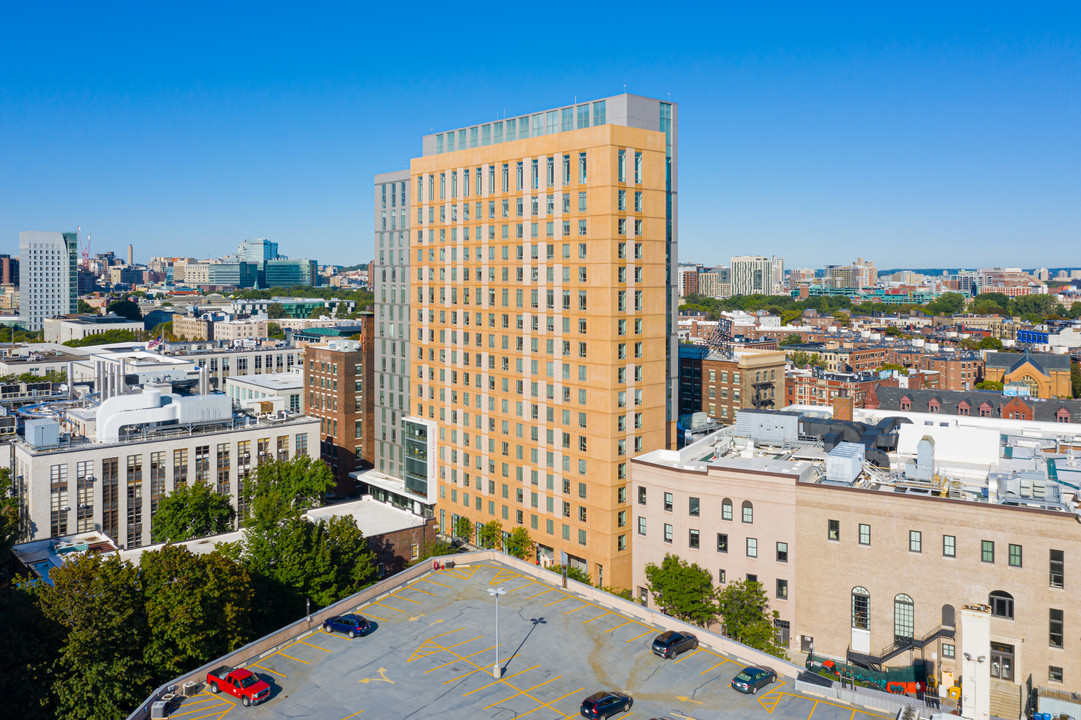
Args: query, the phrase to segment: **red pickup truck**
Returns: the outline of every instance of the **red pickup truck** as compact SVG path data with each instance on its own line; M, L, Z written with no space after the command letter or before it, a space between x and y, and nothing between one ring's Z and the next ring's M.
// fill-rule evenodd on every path
M228 693L240 698L243 704L247 706L265 701L270 695L270 688L269 684L250 671L242 668L230 671L228 667L223 666L208 672L206 683L211 692L216 693L223 690Z

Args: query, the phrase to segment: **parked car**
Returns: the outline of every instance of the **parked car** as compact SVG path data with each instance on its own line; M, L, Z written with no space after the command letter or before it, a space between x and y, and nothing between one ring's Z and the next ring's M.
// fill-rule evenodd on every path
M228 667L224 666L208 671L206 683L213 694L223 691L240 698L244 706L261 703L270 696L270 685L249 670L242 668L230 671Z
M694 634L672 631L666 631L655 638L652 643L652 652L664 658L674 657L684 652L698 648L699 642Z
M350 638L362 635L370 629L370 623L364 617L354 614L345 614L327 619L323 625L323 629L327 632L340 632L346 634Z
M590 719L607 718L615 714L628 711L632 704L632 699L628 694L612 691L599 691L589 696L582 702L580 711L582 716Z
M746 694L756 694L758 689L776 681L777 677L776 673L773 669L750 666L742 669L731 681L731 687L736 690Z

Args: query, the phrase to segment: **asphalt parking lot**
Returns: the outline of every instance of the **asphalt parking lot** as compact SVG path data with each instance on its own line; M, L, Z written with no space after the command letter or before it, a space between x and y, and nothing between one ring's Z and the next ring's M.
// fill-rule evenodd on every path
M318 718L329 720L443 718L552 720L577 717L582 699L598 690L619 690L633 696L632 710L615 718L774 718L778 720L869 720L888 716L799 694L784 679L752 696L737 693L728 686L740 663L703 647L666 661L650 653L650 643L660 629L562 591L554 574L552 584L542 583L494 562L435 571L358 610L375 624L370 634L352 639L318 629L249 667L273 685L269 701L247 709L234 700L204 691L186 701L169 716L183 720ZM499 600L499 659L504 671L500 681L492 677L496 646L496 603L487 591L498 586L507 591Z

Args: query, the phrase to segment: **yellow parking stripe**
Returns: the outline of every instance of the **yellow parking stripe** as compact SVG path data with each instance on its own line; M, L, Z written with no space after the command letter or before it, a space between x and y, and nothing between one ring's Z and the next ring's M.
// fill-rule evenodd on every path
M588 606L586 605L582 605L580 606L575 608L571 610L563 612L564 616L566 614L570 614L578 611L583 609Z
M725 662L729 662L726 658L725 660L701 672L700 675L703 675L712 671L724 664Z
M439 669L458 661L458 658L457 658L424 671L425 674ZM475 656L486 652L490 652L494 650L496 646L492 646L478 651L472 654L463 657L463 659Z
M310 664L309 662L284 653L284 652L279 651L275 654L278 654L304 664Z
M626 641L628 643L641 638L642 637L649 634L654 631L652 628L651 629L637 636L631 638Z
M559 599L552 602L546 604L544 607L546 607L557 604L566 600L572 599L570 595L565 595Z
M407 601L416 603L417 604L421 604L420 601L405 597L400 595L396 593L390 593L391 596L402 599Z
M215 708L223 707L227 705L231 705L231 703L221 702L221 698L218 698L219 702L213 705L205 705L196 709L181 713L174 713L169 716L170 718L175 717L182 717L188 715L192 715Z
M514 674L500 679L483 686L467 692L462 695L464 697L497 684L518 676L540 667L540 665L536 665L532 667Z
M427 578L419 578L418 581L422 581L438 585L447 589L452 589L450 586Z
M681 657L673 662L673 664L677 664L690 657L696 654L700 651L700 648L696 648L696 649L690 652L685 654Z
M633 621L629 620L619 625L613 627L605 631L605 634L609 633L615 630L633 622Z
M257 667L265 671L282 677L287 678L288 676L284 674L274 670L268 668L257 663L251 663L248 667Z
M527 693L561 678L563 676L557 676L525 690L517 692L517 693L483 708L481 709L488 709L514 698Z
M331 650L324 648L320 646L311 644L304 641L299 641L303 644L309 647L316 648L324 651L330 654Z

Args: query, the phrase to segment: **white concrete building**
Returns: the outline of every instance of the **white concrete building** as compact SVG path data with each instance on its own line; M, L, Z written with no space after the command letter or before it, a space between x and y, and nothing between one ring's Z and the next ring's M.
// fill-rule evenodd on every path
M20 261L20 316L22 324L30 331L42 330L44 318L73 313L77 310L77 271L78 235L73 233L28 231L20 233L19 243Z
M233 401L235 406L252 409L262 402L269 400L273 403L276 409L284 409L293 412L304 412L303 392L303 375L297 371L254 375L233 376L225 379L225 392Z
M142 321L132 321L115 314L107 315L87 315L63 316L52 318L45 318L43 322L44 332L44 342L63 343L74 340L81 340L87 337L104 333L111 330L126 330L137 333L144 331L144 325Z

